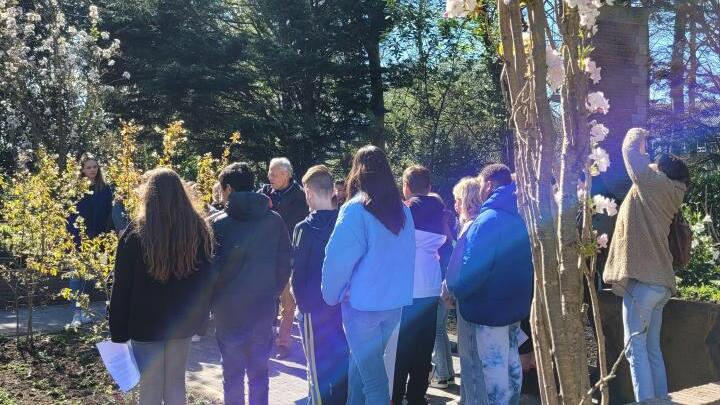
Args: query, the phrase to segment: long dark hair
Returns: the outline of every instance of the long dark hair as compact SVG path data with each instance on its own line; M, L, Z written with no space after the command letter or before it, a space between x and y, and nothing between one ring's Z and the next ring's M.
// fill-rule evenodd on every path
M372 145L368 145L358 150L354 156L352 166L347 181L347 194L349 199L358 193L362 193L364 207L395 235L399 234L405 224L405 215L402 200L385 153L380 149Z
M146 182L142 188L142 197L136 222L145 261L150 275L159 282L166 282L173 276L178 279L186 278L198 269L200 263L211 258L212 252L212 231L208 224L192 203L190 195L184 186L179 176L172 170L165 168L158 168L146 173Z
M86 162L93 161L97 164L98 168L97 174L94 181L92 185L93 191L98 192L102 191L106 186L102 173L102 168L97 158L92 153L86 152L81 155L79 162L79 178L85 177L83 170Z

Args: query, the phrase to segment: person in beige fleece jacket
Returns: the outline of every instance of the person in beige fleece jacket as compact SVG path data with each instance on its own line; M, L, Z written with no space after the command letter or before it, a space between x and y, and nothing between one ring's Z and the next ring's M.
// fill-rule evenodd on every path
M666 397L668 393L666 372L660 345L660 334L663 308L677 288L668 238L673 217L680 209L689 181L688 167L679 159L662 153L653 165L646 152L647 131L638 127L628 130L622 148L623 157L632 185L619 210L603 280L612 285L614 293L623 297L623 320L625 341L628 348L626 353L630 366L635 397L638 402L648 399Z

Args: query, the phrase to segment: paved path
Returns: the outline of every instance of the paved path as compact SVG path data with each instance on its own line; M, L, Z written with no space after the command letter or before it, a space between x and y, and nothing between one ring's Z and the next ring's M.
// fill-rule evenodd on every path
M219 350L213 336L205 336L199 342L193 343L188 365L187 379L189 392L196 398L201 398L201 403L222 404L222 375ZM307 391L305 358L295 324L292 349L289 357L283 361L270 359L270 404L277 405L306 404ZM72 314L67 305L57 305L34 309L33 324L36 331L54 331L63 329L72 319ZM459 390L456 385L447 390L429 389L428 396L432 405L457 404ZM0 335L11 335L15 333L16 315L10 311L0 311ZM28 313L24 310L20 310L21 328L25 325ZM94 303L92 308L100 314L104 309L104 303ZM459 359L454 356L455 369L459 371Z
M270 403L279 405L302 404L307 403L307 389L305 359L296 325L295 326L293 336L293 345L289 358L282 360L270 359ZM206 335L200 342L193 343L189 361L188 386L190 391L211 403L222 403L222 381L219 351L214 338ZM455 386L445 390L439 390L431 388L428 393L428 397L432 405L449 404L456 404L459 397L459 388ZM455 369L459 371L459 359L454 356Z

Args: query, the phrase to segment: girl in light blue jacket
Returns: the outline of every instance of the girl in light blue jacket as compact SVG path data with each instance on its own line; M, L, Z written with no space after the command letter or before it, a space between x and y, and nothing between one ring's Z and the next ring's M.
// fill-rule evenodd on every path
M351 352L348 405L389 405L393 372L396 344L389 344L393 335L397 335L402 307L412 303L415 250L414 224L409 210L403 203L384 152L375 146L366 146L356 152L347 183L349 201L341 208L335 228L326 248L321 287L324 300L330 305L341 303L344 329Z

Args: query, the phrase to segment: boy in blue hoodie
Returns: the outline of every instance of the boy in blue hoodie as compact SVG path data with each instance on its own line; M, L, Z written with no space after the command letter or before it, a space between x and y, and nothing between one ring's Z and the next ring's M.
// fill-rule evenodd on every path
M311 213L295 227L293 237L293 252L294 268L292 278L292 287L303 321L301 334L308 365L309 399L308 404L332 404L345 405L347 398L347 374L349 366L349 351L343 330L341 314L339 305L329 306L324 302L321 291L322 268L325 257L325 248L333 231L338 215L333 199L334 193L334 179L326 166L320 165L310 168L302 179L306 200Z

